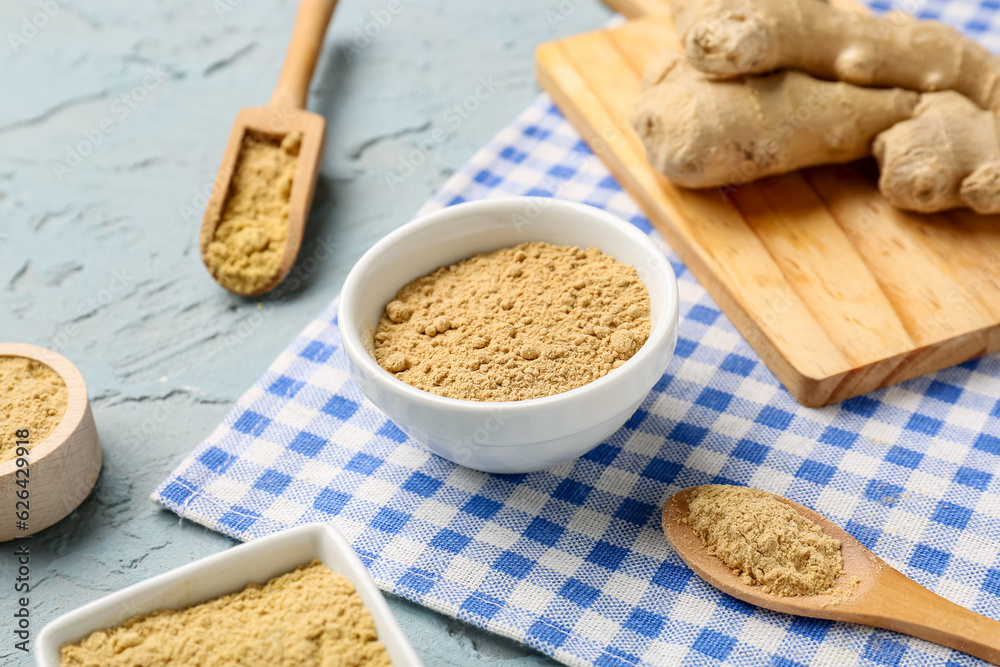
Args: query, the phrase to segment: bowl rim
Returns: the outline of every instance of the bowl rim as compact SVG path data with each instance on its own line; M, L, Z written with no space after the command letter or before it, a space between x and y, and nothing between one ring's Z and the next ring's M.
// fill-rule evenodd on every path
M389 607L383 594L353 548L332 524L319 522L312 522L282 530L175 567L165 572L142 580L117 591L109 593L58 616L43 627L36 640L35 660L38 667L58 667L61 644L57 647L58 634L64 627L101 612L107 607L141 595L147 591L179 584L194 577L229 567L235 567L238 563L261 558L260 553L266 554L269 547L301 539L313 539L316 543L327 542L344 558L346 567L339 572L350 579L359 593L364 590L370 599L364 605L374 619L380 619L391 632L395 644L410 664L420 667L422 663ZM208 597L194 604L200 604L223 595ZM386 644L386 638L380 635L379 640ZM243 587L254 579L248 577ZM243 588L237 588L229 593L235 593Z
M584 391L597 391L640 366L659 346L668 342L677 326L679 307L678 283L672 266L663 251L644 233L627 221L603 209L573 201L537 196L511 196L465 202L446 207L419 217L397 228L379 240L358 259L345 280L338 308L338 325L345 353L366 370L369 376L392 391L398 392L421 407L436 407L463 412L471 415L502 412L513 417L518 413L558 406L572 401ZM412 234L453 218L487 209L520 206L533 201L546 208L563 208L570 213L589 216L616 229L637 246L646 251L666 277L670 299L663 317L652 328L649 337L637 353L618 368L598 379L567 391L543 397L513 401L477 401L440 396L420 389L395 378L379 365L354 335L357 325L350 308L360 292L361 277L385 250L403 241Z
M89 404L89 400L84 380L78 369L65 357L54 350L25 343L0 343L0 357L23 357L45 364L59 375L67 388L67 405L65 413L54 429L41 441L31 446L28 457L29 467L37 464L65 443L78 428L83 420ZM15 457L0 463L0 478L10 475L17 469L17 455Z

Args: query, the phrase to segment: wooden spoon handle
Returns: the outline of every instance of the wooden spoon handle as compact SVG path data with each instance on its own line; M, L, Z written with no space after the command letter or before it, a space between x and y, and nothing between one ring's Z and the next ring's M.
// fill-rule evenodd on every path
M855 608L863 618L843 619L897 631L961 651L1000 666L1000 622L977 613L953 603L921 586L898 571L887 566L878 576L878 585L872 596L874 600Z
M291 107L299 109L305 108L309 87L329 22L338 0L301 0L298 11L290 43L277 85L267 105L271 107Z

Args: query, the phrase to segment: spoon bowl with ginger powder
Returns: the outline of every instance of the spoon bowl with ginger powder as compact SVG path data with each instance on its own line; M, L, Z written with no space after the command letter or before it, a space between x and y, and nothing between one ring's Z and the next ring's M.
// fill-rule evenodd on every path
M833 522L792 500L747 487L714 484L684 489L667 500L662 515L664 533L679 556L700 577L723 592L745 602L774 611L803 616L856 623L900 632L959 650L1000 665L1000 622L966 609L939 596L894 569Z
M676 343L678 302L676 278L666 257L653 240L632 225L598 208L549 198L513 197L455 205L408 223L378 242L358 261L345 282L339 306L338 323L350 372L364 394L408 435L433 452L459 464L486 472L519 473L541 470L586 453L620 428L639 406L668 367ZM401 316L411 305L398 303L401 289L437 270L448 270L478 255L509 273L495 280L509 288L519 266L528 280L522 294L509 293L510 302L479 312L475 296L461 297L467 285L442 283L430 301L452 294L447 317L441 318L434 303L420 304L417 297L409 319ZM540 278L548 263L555 274L575 263L574 271L594 267L593 276L576 276L566 295L555 293L560 280ZM554 318L556 310L580 320L580 334L574 338L537 324ZM409 367L393 355L428 364L429 373L443 378L438 384L401 379ZM480 328L485 344L478 349L469 337L470 349L440 354L439 347L458 335L467 337ZM588 321L576 310L576 299L602 300L609 310ZM401 320L397 339L376 338L382 317ZM640 294L648 294L648 307L626 312ZM533 317L524 306L539 301L542 315ZM559 359L577 362L576 369L559 370ZM478 380L471 363L482 369L482 392L476 390ZM422 325L421 339L410 334L415 326ZM524 381L538 368L538 381ZM512 377L504 378L501 367L511 369ZM497 342L505 330L511 341ZM617 283L607 277L623 271ZM446 384L458 392L437 391ZM491 282L480 270L477 280ZM464 272L452 276L461 282ZM450 363L451 375L442 373ZM513 313L517 320L503 320Z
M9 519L0 522L0 541L31 535L52 525L73 511L88 495L96 482L102 463L102 452L83 378L73 364L64 357L47 349L25 344L0 344L0 442L0 513Z

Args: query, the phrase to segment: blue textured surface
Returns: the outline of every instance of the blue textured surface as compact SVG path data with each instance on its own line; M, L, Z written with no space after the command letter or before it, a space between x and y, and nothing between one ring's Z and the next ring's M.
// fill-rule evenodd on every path
M681 350L638 411L617 434L580 458L531 475L491 475L463 468L430 454L409 440L368 401L350 379L337 330L335 303L319 314L239 400L220 426L159 488L154 497L186 517L240 539L252 539L302 522L331 521L352 543L381 588L526 643L570 665L825 664L836 651L863 665L971 663L969 657L892 633L860 626L806 621L748 606L691 577L662 534L660 509L668 497L682 488L708 483L745 484L790 497L853 529L876 553L924 585L990 617L1000 618L1000 600L993 590L993 574L1000 571L1000 427L1000 358L994 356L873 393L861 400L817 410L799 407L673 254L669 255L679 277ZM649 229L637 208L544 95L455 175L424 211L467 200L534 192L590 203ZM649 242L664 244L652 230Z
M382 3L343 4L317 78L310 106L328 117L331 135L299 270L301 287L279 300L243 301L223 293L205 276L197 257L196 220L236 107L262 103L276 75L292 15L292 2L251 3L190 1L146 8L121 3L67 2L26 42L0 52L6 87L0 102L0 283L8 316L0 321L0 338L56 347L78 364L89 385L107 459L97 489L77 512L33 541L33 628L88 600L233 544L230 540L154 508L146 495L225 415L235 399L335 294L353 260L373 241L405 220L470 154L535 96L530 51L540 41L598 26L606 13L595 4L511 2L499 7L428 1L411 3L363 49L346 48ZM663 425L649 405L627 427L639 435L668 426L670 444L692 445L688 460L647 465L651 479L670 485L685 466L744 482L750 465L770 471L752 484L785 492L828 514L902 570L955 601L996 617L1000 578L997 554L998 373L995 359L974 363L805 417L781 398L751 414L773 385L709 300L688 293L692 306L676 364L656 391L681 394L677 423ZM684 654L657 653L664 664L759 663L783 641L815 646L814 664L905 664L921 657L904 637L821 623L760 615L723 596L712 609L699 604L701 581L666 557L648 581L673 600L672 615L686 622L709 615ZM428 665L541 663L546 660L401 600L391 605ZM996 47L992 4L929 2L924 9L965 27ZM0 6L3 35L22 33L42 3L18 1ZM570 530L541 516L525 525L523 539L556 549ZM570 576L556 594L581 606L599 606L607 591ZM637 637L661 636L673 626L633 609L620 622ZM752 393L729 402L700 386L705 374L726 378ZM481 87L480 76L497 88L465 119L451 108ZM467 549L466 534L453 530L436 534L433 548L449 554ZM502 503L480 496L464 512L485 522L503 512ZM276 471L253 482L262 493L284 493L292 477ZM351 498L332 489L316 497L323 512L341 512ZM937 664L978 665L964 656L921 644ZM496 616L500 604L480 595L467 601L470 613ZM570 634L540 624L533 636L554 646ZM612 647L599 664L630 664L635 653ZM498 176L488 170L475 178L469 197L481 196ZM93 144L79 166L59 167L82 141ZM594 461L612 467L619 454L610 446L592 452ZM10 550L0 546L0 578L13 571ZM0 662L18 664L23 656L0 643ZM414 170L389 190L385 173L409 171ZM513 149L501 157L517 165L530 158ZM595 556L610 564L618 552L602 547ZM523 562L507 556L503 568L523 572ZM0 615L10 619L10 596L1 597ZM210 465L225 466L225 451L207 458ZM400 518L384 514L378 525L396 527ZM399 433L388 426L380 436L399 443ZM411 578L417 593L426 594L426 579ZM803 661L776 656L774 664L786 667ZM835 486L849 480L847 505ZM417 477L412 487L426 492L432 485ZM551 193L551 185L535 182L529 187ZM745 656L747 641L761 648ZM287 396L295 385L278 383ZM570 172L547 174L558 181Z
M179 0L141 4L112 0L67 0L48 18L39 0L8 0L0 4L0 255L0 339L55 347L77 365L87 382L106 460L96 491L73 515L34 539L32 611L35 634L49 620L88 601L234 544L233 540L178 518L149 501L149 493L220 421L232 405L297 333L334 297L353 262L377 239L409 219L446 179L537 96L532 51L541 42L599 27L611 14L594 0L579 3L563 18L557 1L516 0L492 5L451 0L402 0L403 12L376 30L372 14L388 8L386 0L342 0L314 79L309 105L329 121L326 151L297 275L301 286L278 301L237 299L216 286L201 265L196 241L201 212L238 107L264 104L276 80L294 17L294 0ZM551 664L529 651L402 600L391 602L413 644L429 665ZM0 621L0 664L29 664L11 645L8 622ZM465 118L453 109L475 94L481 76L496 86ZM96 143L89 154L60 178L53 168L83 143ZM12 545L0 545L0 588L12 585ZM389 190L385 173L400 168L400 159L411 162L413 173ZM0 618L10 619L12 595L0 595ZM375 35L366 47L358 34L366 28ZM25 43L11 44L10 35L25 36Z

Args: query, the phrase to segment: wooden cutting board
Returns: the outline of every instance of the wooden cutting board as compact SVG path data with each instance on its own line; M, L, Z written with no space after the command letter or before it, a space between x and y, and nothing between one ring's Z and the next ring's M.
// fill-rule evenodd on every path
M1000 216L979 216L965 210L936 215L908 214L892 208L877 194L874 161L805 170L732 189L688 190L672 185L648 165L642 144L629 122L645 65L663 49L681 49L668 14L659 13L612 28L544 44L536 52L539 82L786 388L805 406L823 406L1000 350Z

